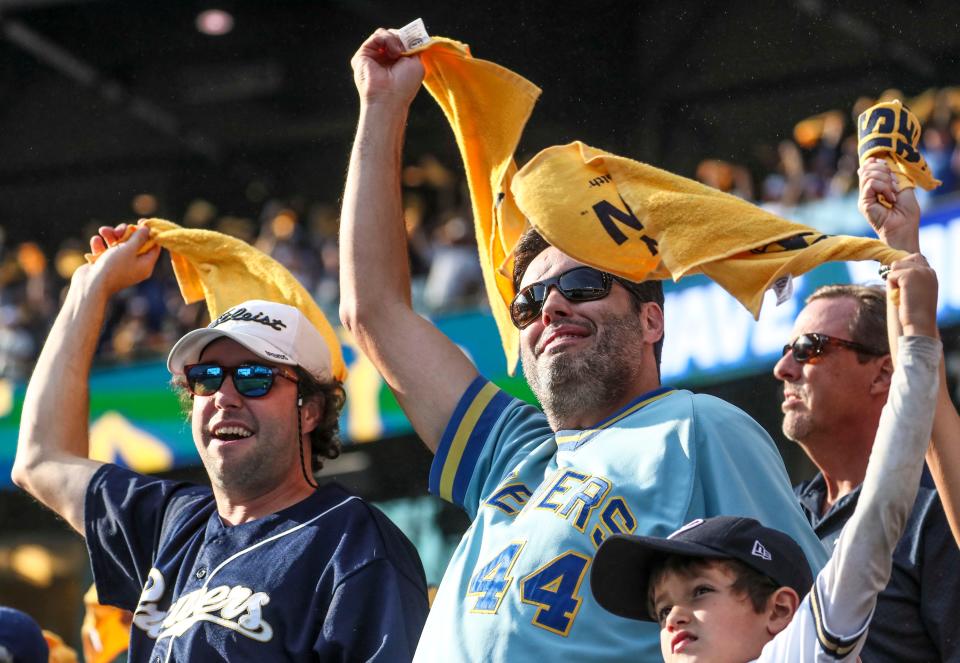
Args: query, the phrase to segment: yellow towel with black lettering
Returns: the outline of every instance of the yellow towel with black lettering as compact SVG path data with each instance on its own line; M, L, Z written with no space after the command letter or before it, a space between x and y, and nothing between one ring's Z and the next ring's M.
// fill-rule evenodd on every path
M715 280L758 318L765 291L784 276L797 276L830 260L877 260L885 264L906 255L874 239L826 235L804 225L787 221L754 205L700 183L654 167L577 143L544 149L519 171L511 184L518 207L548 242L580 261L631 280L679 278L700 272Z
M297 308L310 320L322 335L330 351L332 374L338 380L345 381L347 373L340 343L333 329L311 296L283 265L242 240L214 231L183 228L176 224L162 219L153 218L142 221L150 230L150 239L140 251L145 252L154 245L159 245L170 252L172 264L184 301L189 304L205 299L211 319L215 319L228 309L247 300L260 299L288 304ZM121 241L127 240L137 227L130 226ZM97 256L87 255L88 261L94 262Z
M858 155L860 163L870 157L881 157L888 163L897 180L898 188L902 190L919 186L930 191L942 183L934 178L919 148L921 133L921 125L915 114L898 100L893 100L876 104L860 114L857 124L858 134ZM889 207L890 205L881 197L880 202Z
M489 61L473 58L466 44L434 36L430 43L411 52L418 52L425 68L424 85L443 110L454 132L463 162L471 197L478 248L487 295L503 344L509 371L513 373L519 354L519 335L509 317L509 303L514 296L512 281L512 250L526 226L526 220L517 208L510 190L510 183L517 170L513 157L522 132L540 92L538 87L515 73Z
M540 91L535 85L499 65L472 57L466 44L435 37L430 43L417 49L426 70L425 85L442 108L452 128L463 159L472 200L479 251L488 296L503 344L509 370L514 370L519 352L519 334L509 319L509 304L515 294L512 283L512 250L529 221L550 242L579 261L633 280L679 278L687 274L702 273L717 281L758 317L764 292L785 275L799 275L825 261L874 259L886 263L905 255L869 238L831 237L800 224L789 222L746 202L683 177L577 143L545 149L518 172L512 156Z

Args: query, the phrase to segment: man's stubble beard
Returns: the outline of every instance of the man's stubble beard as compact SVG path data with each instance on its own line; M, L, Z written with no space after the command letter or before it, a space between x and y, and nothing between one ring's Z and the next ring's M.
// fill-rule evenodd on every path
M784 412L781 427L782 433L786 439L801 446L805 446L805 441L809 439L816 429L816 425L811 413L806 409L798 411L796 409L789 412Z
M583 414L603 411L622 398L624 392L632 389L637 376L637 365L630 360L640 361L642 346L642 328L636 312L619 316L610 316L602 320L600 329L594 337L593 347L580 349L574 352L561 352L555 355L541 354L538 361L529 350L522 353L522 365L525 378L541 405L552 428L559 431L565 422L580 419Z
M261 495L280 484L284 479L284 470L289 460L282 456L288 452L287 445L293 443L279 444L263 440L259 438L252 443L256 446L240 458L228 460L204 453L202 459L206 470L212 484L222 491L235 495Z

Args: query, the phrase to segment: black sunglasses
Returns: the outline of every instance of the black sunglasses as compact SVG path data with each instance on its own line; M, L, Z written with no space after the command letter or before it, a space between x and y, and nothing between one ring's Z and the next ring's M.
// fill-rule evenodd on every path
M220 389L227 374L231 375L236 391L244 397L255 398L265 396L272 389L276 375L298 383L298 378L285 369L266 365L248 363L233 367L226 367L212 363L185 365L184 374L189 391L196 396L211 396Z
M519 291L511 303L510 312L512 321L517 328L523 329L539 317L545 300L551 287L555 287L569 302L581 302L602 299L610 293L614 280L621 281L618 277L590 267L580 266L555 276L531 284Z
M783 356L792 351L793 359L799 363L815 363L823 354L827 345L848 349L861 353L880 357L886 353L875 350L858 343L841 339L818 333L809 333L801 335L791 343L783 346Z

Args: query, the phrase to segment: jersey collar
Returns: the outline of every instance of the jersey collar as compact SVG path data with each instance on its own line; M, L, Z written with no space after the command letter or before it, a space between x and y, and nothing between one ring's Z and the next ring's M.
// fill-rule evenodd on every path
M621 409L591 428L580 430L560 430L555 433L555 440L559 449L570 451L581 446L605 429L615 424L624 418L650 404L668 395L677 389L670 387L660 387L639 396Z

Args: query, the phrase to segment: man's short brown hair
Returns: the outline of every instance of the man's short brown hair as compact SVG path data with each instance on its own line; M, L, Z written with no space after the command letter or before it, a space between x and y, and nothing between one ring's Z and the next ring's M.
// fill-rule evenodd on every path
M846 284L835 284L818 287L804 302L808 305L814 301L822 299L851 299L857 305L848 325L849 339L875 351L874 355L857 352L858 362L865 363L878 356L889 354L889 342L887 334L886 295L884 288L877 286L869 286Z

